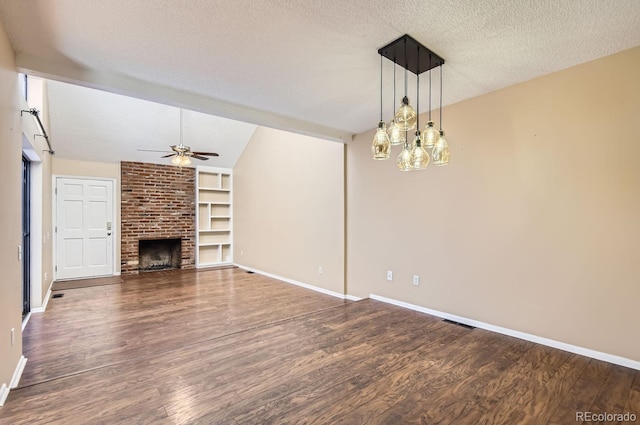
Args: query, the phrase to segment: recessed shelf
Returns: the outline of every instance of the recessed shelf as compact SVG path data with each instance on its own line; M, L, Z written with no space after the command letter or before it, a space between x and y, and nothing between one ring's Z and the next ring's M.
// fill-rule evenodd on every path
M197 186L196 190L198 215L196 236L197 240L197 267L232 263L232 178L230 169L225 169L202 166L198 166L196 170L197 174Z
M201 262L197 265L200 267L217 266L227 265L231 265L234 264L230 261L223 261L221 262L209 262L205 263Z
M204 191L208 191L225 192L230 192L230 189L220 188L219 188L200 187L199 186L199 190Z

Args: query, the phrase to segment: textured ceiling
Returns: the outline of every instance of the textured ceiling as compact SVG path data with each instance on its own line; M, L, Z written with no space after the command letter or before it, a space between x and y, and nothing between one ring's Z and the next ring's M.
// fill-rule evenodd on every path
M245 0L222 1L204 0L32 0L0 0L0 16L16 50L18 65L37 74L223 116L329 138L347 140L342 135L354 134L375 127L379 114L379 57L376 50L406 32L446 59L444 74L444 101L446 105L600 57L640 45L640 0L406 0L401 3L377 0L273 0L267 1ZM385 84L385 116L392 115L390 64Z

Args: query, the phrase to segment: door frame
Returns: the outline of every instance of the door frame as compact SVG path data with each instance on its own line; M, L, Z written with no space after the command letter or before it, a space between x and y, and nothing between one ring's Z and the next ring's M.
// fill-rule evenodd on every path
M32 142L26 135L30 130L25 130L25 126L30 120L23 121L22 144L22 155L30 161L30 175L31 179L30 190L31 201L30 210L30 237L31 243L30 252L26 252L23 248L23 255L30 255L30 308L31 312L36 312L41 309L45 298L43 294L43 287L52 277L45 271L46 276L43 276L43 253L44 245L50 240L49 235L43 233L43 160L36 149L33 146ZM27 324L28 314L23 322L23 327Z
M117 249L116 245L117 237L118 225L120 217L116 215L117 210L116 205L117 196L115 191L119 189L115 178L83 176L73 175L66 175L54 174L52 177L52 217L53 241L52 245L53 275L53 281L57 280L58 276L57 267L57 241L58 235L56 230L57 222L57 182L59 178L79 180L85 181L87 180L108 181L112 183L112 235L113 239L112 248L112 266L111 275L116 276L116 257Z
M23 154L22 157L22 246L22 316L23 321L31 311L31 226L31 186L32 182L31 175L31 162L27 156Z

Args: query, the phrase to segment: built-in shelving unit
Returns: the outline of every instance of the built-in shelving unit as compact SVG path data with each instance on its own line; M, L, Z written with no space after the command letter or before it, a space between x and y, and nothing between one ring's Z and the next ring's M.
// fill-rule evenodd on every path
M196 218L197 222L196 253L196 261L197 267L202 267L228 264L232 263L232 169L227 169L198 166L196 170L196 197L197 201Z

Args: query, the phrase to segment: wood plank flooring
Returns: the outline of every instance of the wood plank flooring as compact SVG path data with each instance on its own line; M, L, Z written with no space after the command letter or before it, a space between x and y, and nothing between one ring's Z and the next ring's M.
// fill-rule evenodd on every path
M348 302L237 269L160 272L122 278L122 283L61 290L65 297L52 299L45 314L33 315L24 333L24 351L29 360L18 389L12 390L4 407L0 408L0 424L388 424L577 424L576 411L640 414L640 372L478 329L470 330L444 322L437 318L370 300Z

